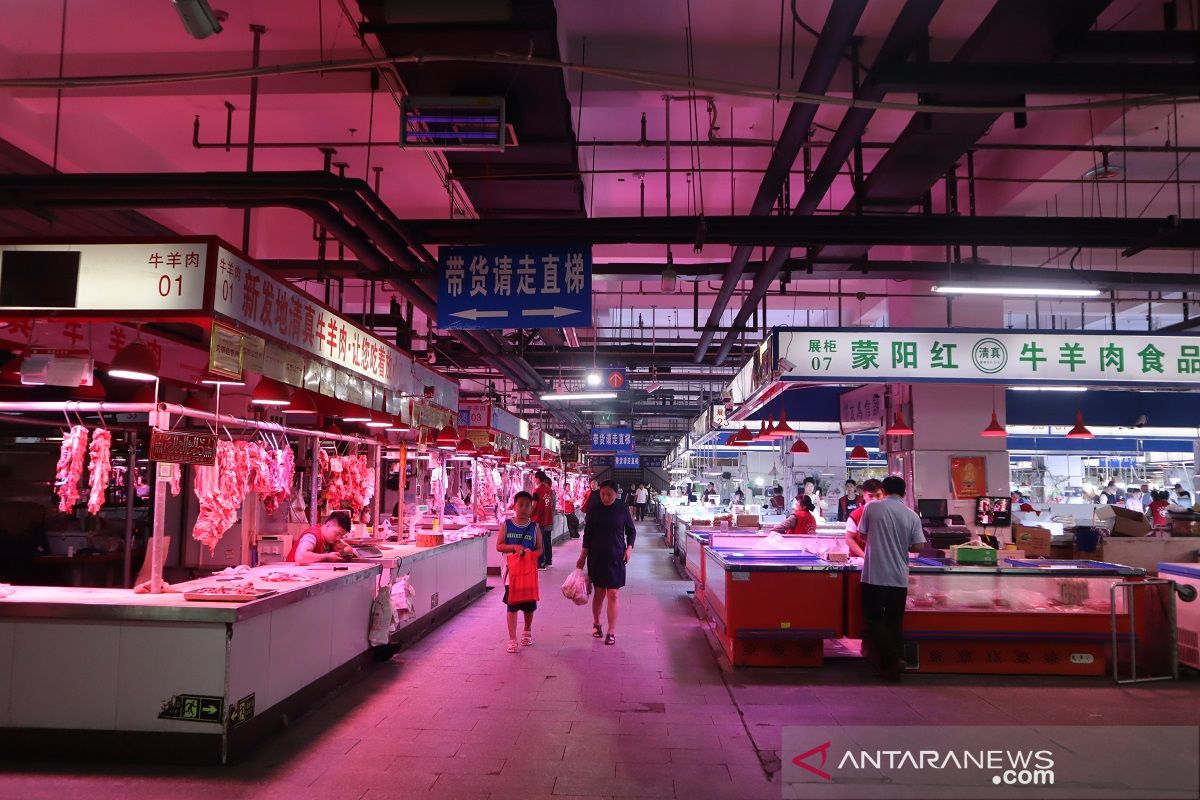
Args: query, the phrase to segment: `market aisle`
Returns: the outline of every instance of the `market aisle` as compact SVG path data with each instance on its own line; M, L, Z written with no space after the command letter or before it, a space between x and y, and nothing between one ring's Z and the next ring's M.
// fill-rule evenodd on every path
M39 765L0 776L0 798L61 798L67 796L138 798L333 798L350 800L411 797L478 798L590 796L778 798L781 790L767 781L685 591L653 524L644 523L623 595L617 646L606 646L591 637L589 606L577 607L558 592L579 553L579 539L555 548L555 566L542 574L542 600L535 621L536 645L515 655L506 653L503 607L495 591L319 708L242 764L229 768Z
M495 591L304 718L242 764L226 768L0 763L0 800L70 797L171 800L178 798L213 800L378 800L390 798L545 798L552 797L779 798L780 785L767 782L756 751L777 771L782 728L789 725L1044 724L1200 724L1200 680L1188 673L1180 682L1121 688L1107 679L932 675L907 677L902 685L880 683L859 659L830 659L822 669L751 669L723 673L686 592L691 585L677 576L656 529L645 523L629 574L617 647L607 647L590 637L590 611L564 599L558 589L578 556L578 539L556 549L554 569L542 573L543 600L535 622L536 645L515 655L506 653L503 608Z

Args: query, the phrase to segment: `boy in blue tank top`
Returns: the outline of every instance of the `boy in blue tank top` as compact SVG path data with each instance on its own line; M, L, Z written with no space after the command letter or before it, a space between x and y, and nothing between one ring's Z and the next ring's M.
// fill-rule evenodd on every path
M503 554L518 554L526 558L539 558L542 551L542 540L539 527L531 517L534 501L529 492L521 491L514 496L514 519L507 519L497 535L496 550ZM518 653L517 631L517 612L524 612L524 629L521 644L527 647L533 645L532 626L533 614L537 606L536 601L508 605L509 577L505 570L503 599L507 607L507 622L509 637L507 652Z

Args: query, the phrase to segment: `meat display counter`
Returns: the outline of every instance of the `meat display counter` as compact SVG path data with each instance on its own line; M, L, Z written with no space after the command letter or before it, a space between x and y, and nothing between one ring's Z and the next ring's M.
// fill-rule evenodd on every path
M728 658L734 666L821 666L824 658L824 641L845 636L845 598L843 574L849 565L832 564L819 556L793 550L738 549L713 546L704 548L704 601L714 619L716 632Z
M276 565L240 570L236 577L217 575L175 586L176 592L137 595L132 590L18 586L0 600L0 708L0 744L6 753L36 757L66 752L220 764L237 758L330 690L357 673L372 656L368 642L370 611L380 573L380 564L323 564L303 567Z
M923 557L912 561L904 633L908 671L934 673L1100 675L1109 670L1115 626L1117 640L1122 643L1144 638L1145 617L1131 615L1124 605L1122 592L1110 592L1115 584L1142 579L1146 570L1098 561L1028 560L1009 559L994 567L955 566L945 559ZM860 572L847 573L847 632L854 637L861 633Z

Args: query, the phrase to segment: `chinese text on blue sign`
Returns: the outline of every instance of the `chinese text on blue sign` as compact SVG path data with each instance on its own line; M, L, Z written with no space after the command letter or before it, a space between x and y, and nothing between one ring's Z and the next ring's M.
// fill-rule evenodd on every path
M465 247L444 247L439 251L437 325L441 329L496 328L587 327L591 325L592 312L591 280L592 259L590 246L547 248Z
M640 456L637 454L617 454L613 456L615 468L640 468Z
M633 438L632 427L616 427L614 428L593 428L591 434L591 444L593 450L610 452L621 451L633 451Z

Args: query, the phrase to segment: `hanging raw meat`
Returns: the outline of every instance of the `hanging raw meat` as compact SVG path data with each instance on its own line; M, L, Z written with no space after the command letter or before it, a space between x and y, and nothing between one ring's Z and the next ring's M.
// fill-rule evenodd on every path
M112 437L110 432L106 429L97 429L92 436L92 441L89 447L89 486L88 513L97 514L104 504L106 492L111 476L111 449Z
M77 425L72 427L64 436L56 471L55 481L56 491L59 497L59 510L64 513L71 513L80 496L78 484L82 475L84 455L87 448L88 430L83 426Z
M269 490L262 495L263 503L268 513L274 514L282 504L291 496L294 473L294 454L290 446L266 453L270 475Z
M357 514L367 505L374 496L375 486L375 469L368 467L365 456L346 455L348 456L332 456L320 459L323 472L323 490L326 501L332 510L348 507Z
M223 441L218 444L216 466L197 466L194 487L200 506L200 510L193 533L194 538L209 547L210 553L214 552L217 543L223 535L236 521L247 490L249 462L245 448L238 448L233 442Z

